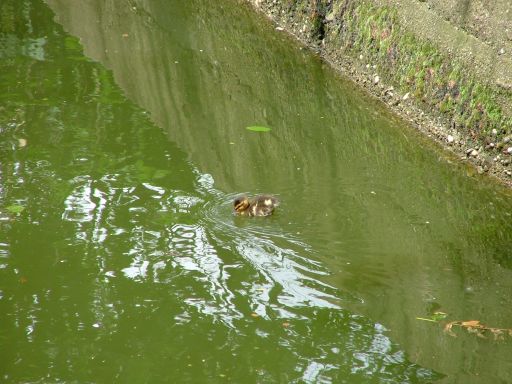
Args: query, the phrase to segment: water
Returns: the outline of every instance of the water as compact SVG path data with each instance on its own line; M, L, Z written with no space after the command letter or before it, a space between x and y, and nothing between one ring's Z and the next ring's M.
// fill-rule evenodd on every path
M416 319L440 310L448 314L447 320L479 320L490 326L511 328L511 193L457 163L311 55L237 1L128 1L79 3L5 0L0 3L0 180L0 376L5 383L34 382L193 382L510 383L511 337L482 339L458 329L456 339L445 334L441 325ZM283 202L275 216L263 219L236 218L231 213L231 200L242 193L275 193ZM269 134L246 131L248 125L271 126Z

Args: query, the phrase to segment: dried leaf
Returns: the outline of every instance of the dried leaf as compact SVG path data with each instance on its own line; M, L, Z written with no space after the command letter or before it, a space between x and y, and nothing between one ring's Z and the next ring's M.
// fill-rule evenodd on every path
M472 320L468 321L464 321L460 323L461 326L469 328L484 328L484 326L480 324L480 321L476 320Z
M459 322L457 321L452 321L454 322L450 322L445 325L444 330L447 333L451 336L456 337L456 335L452 330L453 325L457 324Z
M504 330L496 328L489 328L489 331L493 333L494 337L494 340L504 340Z
M478 331L475 332L478 338L479 337L485 339L486 339L486 336L482 333L484 332Z

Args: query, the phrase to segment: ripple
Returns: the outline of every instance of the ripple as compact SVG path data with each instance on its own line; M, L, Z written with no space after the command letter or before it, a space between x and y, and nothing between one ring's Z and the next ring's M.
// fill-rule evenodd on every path
M85 183L78 186L66 199L64 203L65 205L65 209L62 218L67 221L86 222L93 220L93 212L97 206L92 200L94 191L91 185L92 181L88 179Z
M233 214L232 202L240 193L217 194L204 205L204 215L200 222L203 227L211 229L211 235L220 246L243 258L259 277L254 279L253 283L266 286L268 291L280 292L275 299L280 306L297 308L312 305L320 307L339 308L336 289L321 281L322 277L329 274L328 270L320 263L314 260L315 251L299 238L283 230L282 223L279 213L270 217L260 218L239 217ZM253 308L259 308L261 304L261 294L257 294L253 301Z

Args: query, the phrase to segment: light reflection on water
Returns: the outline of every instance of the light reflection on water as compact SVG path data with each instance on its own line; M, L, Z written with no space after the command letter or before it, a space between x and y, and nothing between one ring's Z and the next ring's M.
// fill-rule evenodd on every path
M422 194L398 192L389 179L401 185L422 183L423 179L443 181L420 167L431 169L431 162L415 161L416 149L410 154L363 110L372 109L307 60L297 60L292 48L274 55L267 41L257 36L254 22L237 14L230 25L216 28L217 12L242 9L206 1L142 2L164 19L159 26L189 22L198 39L183 25L180 36L141 22L131 7L102 8L105 2L64 3L51 1L59 15L53 15L41 1L19 0L42 27L34 34L47 36L44 61L35 63L25 55L10 63L2 62L12 92L0 96L2 100L12 99L6 110L0 109L0 130L6 137L0 144L2 159L1 203L23 205L24 211L18 214L2 211L1 230L8 242L0 245L2 287L0 306L5 318L0 336L10 346L2 351L6 382L52 381L57 382L210 382L223 377L234 382L428 382L440 375L412 363L380 322L383 304L372 307L367 318L347 309L348 304L360 303L387 282L390 288L411 291L402 327L407 333L414 311L414 286L395 283L408 274L382 258L412 249L387 244L388 233L408 233L397 225L381 232L383 217L415 224L420 232L424 218L432 216L429 200L424 203L425 215L409 209L408 199L421 200ZM232 216L232 198L242 192L277 192L284 202L273 217L251 219ZM52 18L70 20L68 28L87 26L86 15L93 18L97 11L108 21L105 29L89 29L80 41L64 32ZM87 42L115 67L112 72L82 55L80 42ZM243 127L254 120L268 122L274 129L267 135L248 135ZM385 291L398 303L402 303L402 292ZM225 49L226 45L245 49L244 56ZM204 45L202 53L188 47L189 42ZM423 347L429 343L427 335L416 342ZM247 34L255 38L249 45L244 39ZM261 70L269 62L273 71ZM122 94L137 102L143 112ZM19 148L19 138L29 144ZM182 65L173 65L177 54ZM153 57L163 66L152 65ZM214 79L207 75L214 68Z
M215 189L213 177L193 169L195 177L195 192L191 193L166 188L155 183L144 183L140 187L108 186L107 176L101 178L102 189L87 176L72 179L74 187L64 202L63 219L74 223L77 235L82 233L81 240L101 254L115 256L116 242L121 241L125 249L117 258L120 262L115 270L101 263L97 266L109 285L123 278L141 285L163 284L180 304L181 309L172 317L174 326L191 326L198 316L206 316L241 336L246 335L246 319L259 318L269 323L294 321L294 327L287 329L288 337L279 340L279 344L299 359L296 368L304 382L330 382L332 373L337 376L342 370L355 376L368 377L379 372L382 382L393 382L398 377L409 377L407 371L391 369L383 375L380 366L408 365L405 355L395 347L385 334L386 329L377 323L369 334L367 320L343 310L344 300L358 300L323 282L329 271L315 258L315 251L296 235L288 233L281 226L287 212L276 212L275 216L267 218L243 218L232 215L232 200L239 193L225 194ZM93 326L113 332L117 328L111 321L121 315L112 303L98 305ZM264 340L275 337L267 325L255 330L255 335ZM312 332L317 344L306 353L301 352L302 345L309 340L308 332ZM131 227L117 226L118 217L129 211ZM162 222L157 216L171 213L186 221ZM419 369L413 376L427 378L432 377L432 372ZM157 305L145 299L142 307ZM328 335L322 336L323 327L329 329ZM316 316L320 319L320 324L314 324ZM89 236L83 225L93 225L87 229Z
M269 298L272 291L278 291L274 305L285 307L296 307L313 306L339 309L339 295L334 288L318 279L329 273L321 264L308 256L315 252L296 236L287 233L279 227L279 222L270 218L239 218L232 214L232 200L237 194L223 194L213 188L213 177L194 171L197 175L196 186L197 196L185 195L183 191L166 191L163 187L147 183L141 185L151 194L145 197L159 202L159 212L175 212L194 217L193 223L170 223L163 228L155 230L140 226L131 229L132 248L124 252L131 260L130 265L121 269L125 277L141 282L148 278L148 268L152 270L153 280L158 282L159 270L169 267L195 273L193 278L207 287L209 296L202 305L197 299L189 302L203 313L217 314L225 324L231 325L234 318L242 318L242 314L228 298L236 296L229 288L229 268L238 268L242 262L252 269L259 288L247 291L250 305L259 314L265 317L264 304L262 296ZM140 205L135 188L109 188L107 194L94 185L90 177L83 176L72 179L73 190L64 201L64 211L62 219L76 223L79 229L84 223L93 222L91 245L100 246L110 236L123 234L130 229L115 227L106 215L113 219L116 214L115 210L105 210L109 201L118 201L117 205L129 211L131 215L148 215L147 208ZM233 260L232 265L226 265L216 249L226 250L240 256L240 260ZM167 243L167 256L156 251L162 242ZM210 300L216 303L215 307L203 308ZM114 276L119 275L114 271L107 271ZM103 185L107 184L107 178L103 178ZM147 251L153 246L156 252ZM291 312L284 310L287 318Z

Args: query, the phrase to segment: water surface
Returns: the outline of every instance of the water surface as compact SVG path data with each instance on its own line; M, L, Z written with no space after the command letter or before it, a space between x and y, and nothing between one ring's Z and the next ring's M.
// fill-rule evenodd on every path
M441 309L453 320L477 319L492 326L511 328L511 193L459 165L309 53L235 1L129 1L73 3L58 0L4 1L1 8L0 63L0 178L0 305L1 375L4 382L225 382L470 383L507 382L512 368L510 338L497 341L459 332L457 339L444 334L440 325L417 320ZM231 199L242 193L274 192L283 202L272 218L248 220L231 215ZM269 133L249 132L247 125L271 126Z

